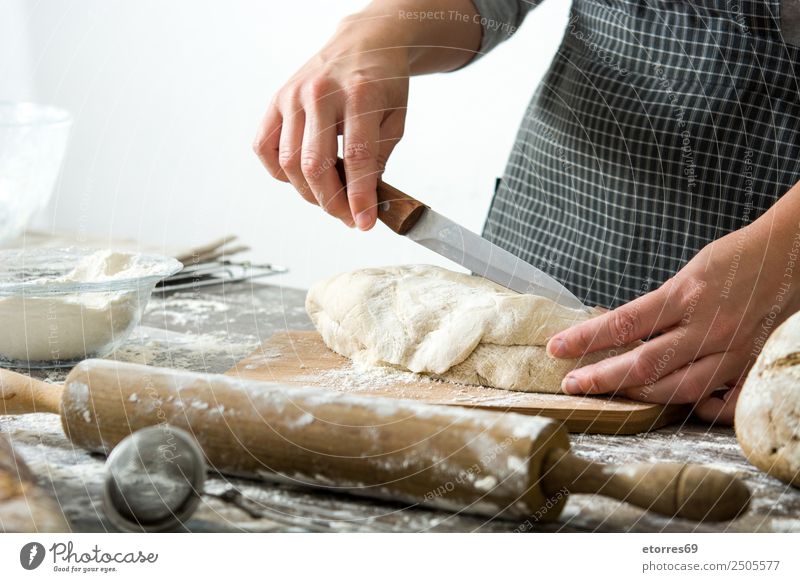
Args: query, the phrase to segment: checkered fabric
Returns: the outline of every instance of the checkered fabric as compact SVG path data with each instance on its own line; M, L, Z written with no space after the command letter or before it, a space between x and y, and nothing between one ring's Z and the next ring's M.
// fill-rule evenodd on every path
M780 24L781 0L759 1L737 0L664 1L574 0L565 36L549 70L526 111L504 175L497 188L484 229L484 236L556 277L588 304L615 307L659 286L708 243L753 221L800 178L800 90L794 70L800 71L800 47L784 42ZM534 3L499 0L473 0L485 21L482 51L488 51L515 30Z

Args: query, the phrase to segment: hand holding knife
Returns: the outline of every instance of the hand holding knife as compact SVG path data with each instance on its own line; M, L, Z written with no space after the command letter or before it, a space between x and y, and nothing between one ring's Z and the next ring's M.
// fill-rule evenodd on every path
M586 306L566 288L549 275L478 235L436 212L417 200L379 179L377 189L378 219L396 233L402 235L473 272L494 282L520 293L534 294L546 297L566 307L585 310ZM346 184L343 165L340 159L337 166L342 182Z

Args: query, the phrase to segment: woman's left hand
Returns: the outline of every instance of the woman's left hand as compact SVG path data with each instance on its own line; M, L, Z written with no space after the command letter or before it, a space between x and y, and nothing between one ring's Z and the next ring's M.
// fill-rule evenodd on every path
M732 423L736 400L742 382L769 334L800 306L800 230L799 218L800 186L796 186L764 215L753 223L706 246L678 273L659 288L620 307L557 334L547 344L551 356L575 358L592 351L625 346L635 340L647 340L632 350L571 372L564 379L562 389L569 394L617 393L633 399L658 403L697 403L695 413L706 421Z

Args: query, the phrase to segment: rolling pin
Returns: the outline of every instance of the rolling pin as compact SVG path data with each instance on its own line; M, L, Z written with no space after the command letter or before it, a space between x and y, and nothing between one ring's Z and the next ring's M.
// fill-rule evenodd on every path
M62 388L7 371L0 372L0 414L47 412L60 414L64 431L73 443L88 450L107 453L128 434L144 427L166 423L185 429L196 438L212 470L235 476L279 480L374 497L492 516L556 520L569 493L596 493L613 497L664 515L709 521L733 519L749 506L749 490L737 478L720 471L683 463L659 463L611 467L572 456L567 433L557 422L544 418L472 409L461 409L379 397L357 396L318 388L285 386L219 375L201 374L105 360L85 360L70 372Z

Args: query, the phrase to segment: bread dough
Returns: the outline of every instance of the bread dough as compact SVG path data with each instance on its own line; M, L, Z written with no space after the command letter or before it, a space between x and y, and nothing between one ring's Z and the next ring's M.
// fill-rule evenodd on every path
M748 460L762 470L795 486L800 488L800 312L787 320L772 333L747 377L736 406L735 423L737 438Z
M544 346L552 335L599 313L567 308L541 296L517 293L485 279L432 266L419 265L364 269L339 275L314 284L307 295L306 309L328 347L362 365L394 367L457 382L530 392L558 393L564 375L576 367L601 360L608 352L591 353L580 360L557 359L547 356Z

